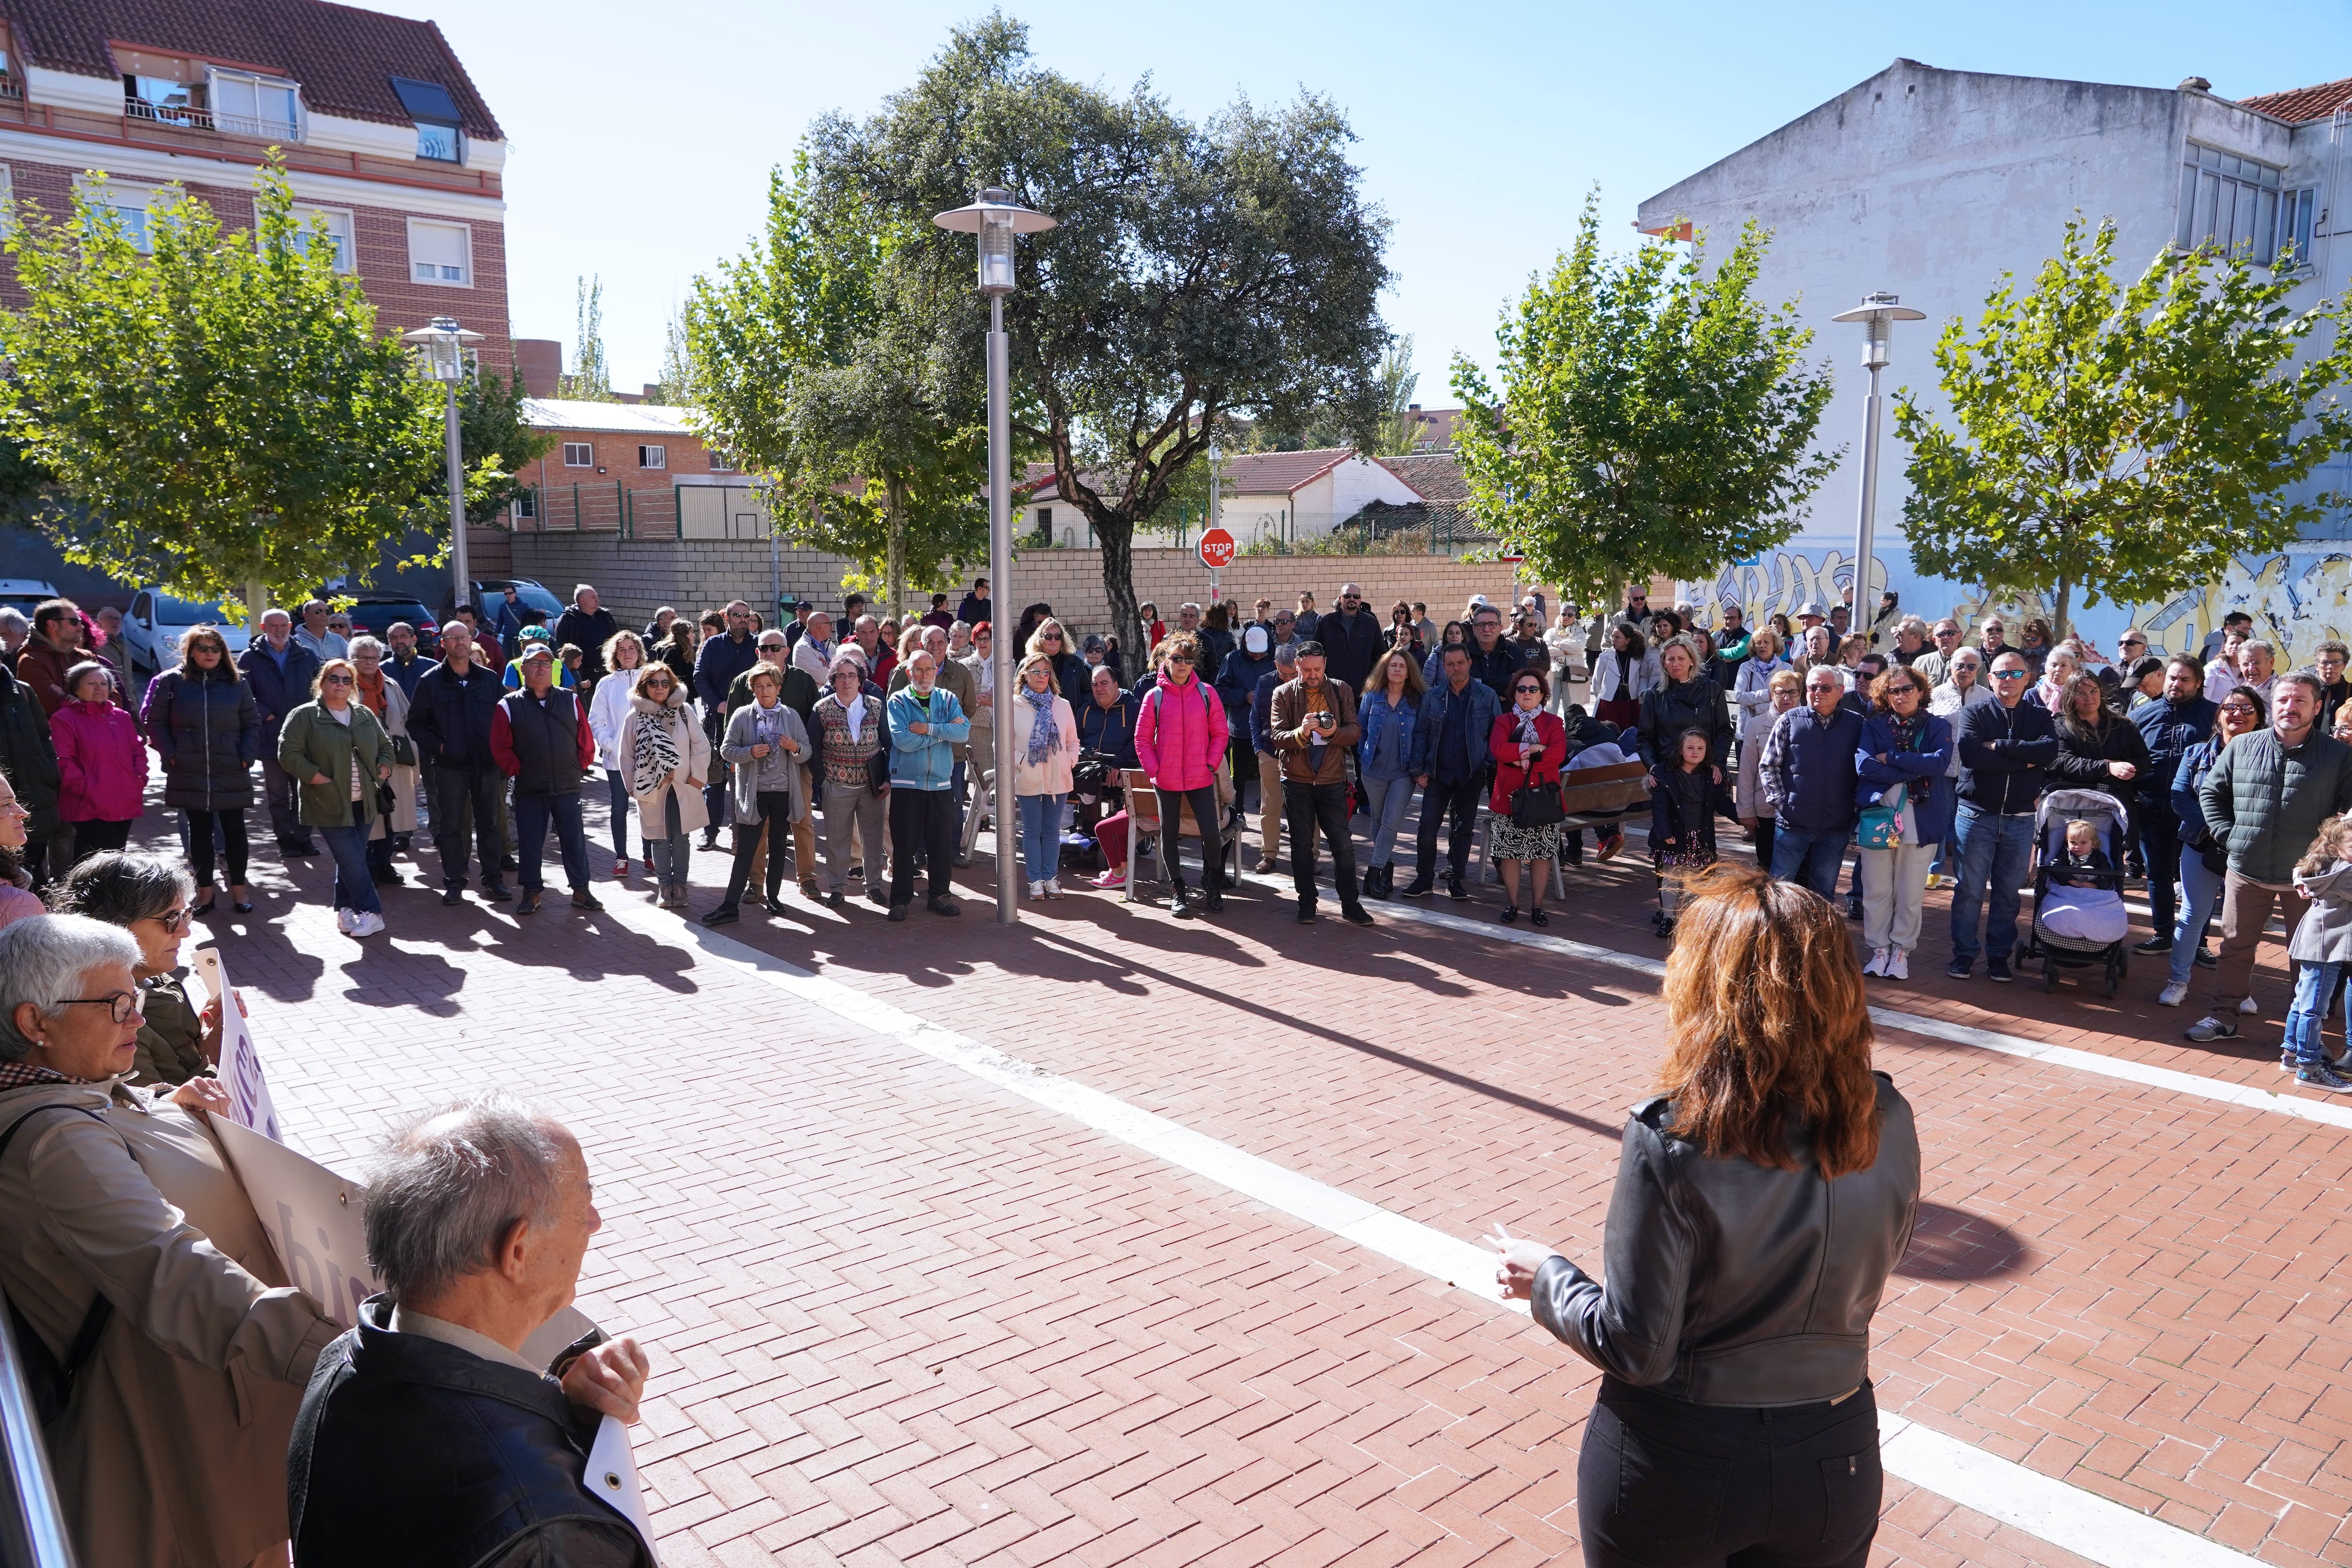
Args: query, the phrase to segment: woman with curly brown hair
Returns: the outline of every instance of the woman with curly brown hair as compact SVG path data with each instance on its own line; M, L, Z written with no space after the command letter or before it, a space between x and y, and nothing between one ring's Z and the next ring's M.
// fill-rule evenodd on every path
M1604 1373L1579 1456L1579 1525L1587 1568L1681 1568L1734 1561L1863 1568L1874 1533L1883 1482L1868 1361L1870 1321L1912 1231L1920 1189L1919 1149L1908 1103L1870 1064L1872 1031L1851 935L1831 904L1801 887L1726 866L1693 888L1668 963L1664 991L1670 1048L1654 1097L1636 1107L1627 1126L1605 1234L1605 1284L1545 1246L1495 1233L1505 1295L1530 1300L1535 1319Z

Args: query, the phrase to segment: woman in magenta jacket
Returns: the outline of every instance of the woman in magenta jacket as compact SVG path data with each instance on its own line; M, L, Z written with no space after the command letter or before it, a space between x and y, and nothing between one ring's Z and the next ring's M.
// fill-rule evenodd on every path
M1549 924L1542 904L1544 868L1559 856L1558 822L1523 828L1511 820L1513 795L1526 785L1558 789L1568 738L1562 719L1545 710L1549 678L1543 668L1529 665L1512 677L1510 705L1497 717L1490 733L1490 753L1497 763L1490 806L1495 815L1488 853L1499 864L1508 900L1501 918L1505 924L1517 921L1522 866L1528 870L1529 919L1537 927Z
M1202 839L1203 896L1198 908L1210 913L1221 910L1223 844L1215 785L1216 769L1229 744L1228 722L1221 699L1197 675L1202 646L1192 634L1178 634L1162 645L1160 673L1141 703L1134 733L1140 766L1160 795L1163 862L1173 889L1171 909L1176 918L1190 919L1196 912L1183 881L1179 856L1179 807L1189 806Z
M83 660L67 673L68 701L51 716L50 726L59 769L59 814L75 830L74 858L77 864L98 851L124 848L131 825L142 813L148 770L148 756L131 715L113 704L111 679L105 664Z

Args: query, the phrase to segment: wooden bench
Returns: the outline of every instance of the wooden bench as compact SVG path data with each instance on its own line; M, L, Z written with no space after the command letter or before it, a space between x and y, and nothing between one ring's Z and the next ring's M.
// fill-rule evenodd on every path
M1139 879L1139 856L1145 843L1158 839L1162 831L1161 808L1157 788L1141 769L1121 769L1118 775L1128 816L1126 876L1120 901L1136 902L1135 888ZM1225 873L1228 887L1238 879L1238 837L1228 820L1223 837L1223 854L1232 859L1232 869ZM1189 807L1183 811L1179 837L1200 837L1200 829Z

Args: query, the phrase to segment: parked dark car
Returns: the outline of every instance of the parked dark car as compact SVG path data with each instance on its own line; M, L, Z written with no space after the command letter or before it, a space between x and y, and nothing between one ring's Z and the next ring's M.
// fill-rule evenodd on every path
M355 595L349 610L354 633L363 632L385 640L390 626L396 622L407 622L416 632L419 647L428 652L437 649L438 620L417 597L402 594L362 593Z
M543 617L543 623L551 627L563 612L563 603L538 582L523 579L488 579L473 581L475 605L485 625L494 625L498 609L503 604L504 591L510 584L518 590L518 599L527 611L536 612Z

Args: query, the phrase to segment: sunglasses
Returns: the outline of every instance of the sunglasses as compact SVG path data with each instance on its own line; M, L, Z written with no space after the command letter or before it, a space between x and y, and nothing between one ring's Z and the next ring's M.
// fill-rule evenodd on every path
M2144 638L2124 638L2119 646L2125 647L2144 647L2147 646Z
M2022 680L2028 678L2029 672L2021 670L2000 671L1992 671L1992 679L2004 681L2012 680Z
M323 678L322 684L331 686L353 684L353 677L343 674L331 674Z
M1541 688L1532 684L1526 684L1515 687L1515 694L1541 694Z

